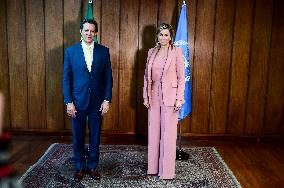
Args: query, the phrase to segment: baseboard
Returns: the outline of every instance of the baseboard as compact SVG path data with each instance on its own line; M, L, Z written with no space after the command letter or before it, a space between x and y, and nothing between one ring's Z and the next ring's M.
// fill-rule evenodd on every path
M227 141L238 141L259 142L284 142L284 138L283 136L273 135L245 135L223 134L210 134L190 133L186 133L182 135L182 139L189 140L187 141L194 140L206 140ZM62 136L71 137L72 135L70 130L59 131L55 131L49 130L50 131L34 130L16 130L18 131L6 129L5 128L4 132L8 132L12 134L12 135L27 136ZM101 133L101 137L105 139L112 138L118 138L139 139L147 139L147 133L143 132L133 133L134 132L129 132L107 131L102 131Z

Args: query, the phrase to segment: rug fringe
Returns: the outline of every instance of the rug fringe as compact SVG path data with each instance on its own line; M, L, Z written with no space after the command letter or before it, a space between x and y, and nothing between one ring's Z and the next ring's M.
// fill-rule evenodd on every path
M50 150L56 145L60 143L53 143L53 145L52 143L46 151L45 150L44 156L43 154L40 158L36 163L29 167L29 168L22 176L18 181L18 184L19 182L21 186L22 184L23 179L28 175L29 171L30 172L34 169L36 165L42 161Z
M223 165L224 167L228 172L236 183L239 188L242 188L241 184L239 182L236 178L234 174L227 165L218 152L213 146L212 149L215 154L219 159Z

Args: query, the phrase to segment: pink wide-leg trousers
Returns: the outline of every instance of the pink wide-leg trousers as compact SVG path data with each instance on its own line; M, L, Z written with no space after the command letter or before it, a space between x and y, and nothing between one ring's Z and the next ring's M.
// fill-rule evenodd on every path
M178 111L174 111L174 106L164 106L162 99L161 84L154 82L152 86L152 97L151 104L148 110L148 170L147 174L157 174L162 179L171 179L175 178L175 169L176 147L177 131L178 115Z

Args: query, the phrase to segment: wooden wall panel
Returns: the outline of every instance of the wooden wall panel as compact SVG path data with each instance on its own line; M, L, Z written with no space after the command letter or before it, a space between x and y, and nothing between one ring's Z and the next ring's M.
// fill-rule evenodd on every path
M138 55L137 70L137 109L136 132L147 132L147 110L145 106L144 108L143 101L143 83L146 63L148 51L151 48L155 46L155 40L157 21L158 4L158 0L146 0L140 1L139 20L139 43L138 45L139 49L137 55Z
M247 97L248 83L249 71L250 53L251 41L252 27L254 8L254 0L236 0L236 10L234 30L234 34L233 49L231 71L230 90L228 118L228 125L227 129L228 133L243 134L245 130L244 124L245 120L246 107Z
M9 76L9 68L8 59L7 38L7 31L6 22L7 24L6 15L6 5L5 1L0 1L0 26L1 24L0 31L2 37L0 37L0 92L3 93L5 99L4 108L4 112L3 127L6 128L10 128L10 97Z
M267 80L267 75L269 59L270 42L272 21L273 9L273 0L256 0L255 11L252 39L251 54L250 70L249 79L247 104L246 119L245 128L246 134L260 135L262 131L265 105L265 101Z
M45 51L46 73L46 88L45 92L46 98L46 103L47 129L52 130L64 130L64 123L65 105L63 104L62 83L63 55L63 12L61 11L63 8L63 0L50 0L45 2Z
M201 0L197 2L197 12L196 29L195 38L196 36L195 45L195 58L193 66L193 75L192 79L193 83L192 92L192 102L193 100L192 109L192 124L191 131L194 133L207 133L209 127L208 123L209 119L209 105L210 97L211 75L212 60L213 46L214 24L215 12L215 0L205 1L206 0Z
M98 36L97 34L98 43L100 43L101 35L102 34L101 29L101 14L102 16L101 10L102 4L101 0L95 0L94 3L93 11L94 17L98 24Z
M284 64L283 62L284 58L284 34L283 36L284 30L284 2L280 0L274 0L274 8L273 25L271 43L270 57L268 78L268 82L266 102L264 125L263 134L269 134L280 135L282 130L282 134L283 136L284 118L284 86L283 82Z
M182 130L186 135L228 135L259 136L270 135L277 136L284 135L284 111L283 107L284 95L284 87L281 83L281 79L284 72L283 63L283 2L279 0L192 0L187 2L188 29L192 83L192 102L193 110L190 116L181 122ZM18 0L0 1L0 20L2 36L0 40L0 89L6 97L5 116L5 127L15 131L34 131L53 132L70 131L71 127L69 118L66 114L62 93L63 49L80 41L79 27L81 20L85 15L87 0ZM110 111L105 117L102 128L103 132L126 133L147 133L147 110L143 105L142 89L143 85L143 78L148 50L155 45L155 32L157 23L162 21L170 23L176 28L182 0L145 0L141 1L101 0L94 0L94 15L99 25L98 41L102 44L109 47L113 71L113 98Z
M45 93L45 54L44 47L45 43L44 36L44 6L42 0L35 1L31 0L26 0L26 29L27 51L27 64L28 98L28 108L29 128L46 128L46 102Z
M26 40L25 17L25 0L10 0L6 1L7 11L7 23L8 45L9 73L10 83L10 100L11 128L28 128L29 123L28 120L27 86L27 75L26 52Z
M81 0L64 0L63 8L64 16L64 29L63 27L64 34L64 49L80 41L80 23L82 20L82 10L83 4ZM67 114L66 113L66 107L64 107L65 109L65 128L67 129L71 129L71 125L70 120Z
M121 46L119 56L119 63L120 61L119 70L119 131L135 133L136 117L136 103L137 71L137 61L138 39L137 34L139 29L138 24L138 20L139 0L125 0L121 1L120 24L120 42L119 46Z
M81 0L64 0L64 5L63 9L64 15L64 48L65 48L78 42L79 42L80 38L80 23L82 20L82 7L83 5Z
M105 116L103 122L102 130L106 130L111 131L118 130L119 114L119 99L120 95L119 90L119 64L120 66L119 59L119 53L120 47L119 45L120 37L119 33L120 23L119 19L120 15L120 0L105 0L102 6L102 17L101 31L103 34L101 37L101 43L106 46L110 49L110 53L112 66L113 81L112 100L109 112Z
M215 32L214 49L212 71L212 84L211 89L210 112L210 132L214 133L225 134L226 130L227 117L228 101L229 88L230 74L231 58L232 46L232 38L234 18L234 10L235 0L217 0L216 15Z
M178 5L176 0L159 0L158 15L158 23L165 22L170 24L175 28L176 28L177 18L176 20L177 12L178 12L177 9ZM150 4L148 4L148 6L153 6Z

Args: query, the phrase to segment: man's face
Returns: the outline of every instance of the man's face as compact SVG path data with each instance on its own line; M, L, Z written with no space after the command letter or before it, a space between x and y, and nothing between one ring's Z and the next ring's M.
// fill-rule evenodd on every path
M95 26L94 24L86 23L84 24L83 25L83 29L80 30L81 35L85 43L86 42L87 44L91 44L94 40L94 36L98 33L95 32Z

